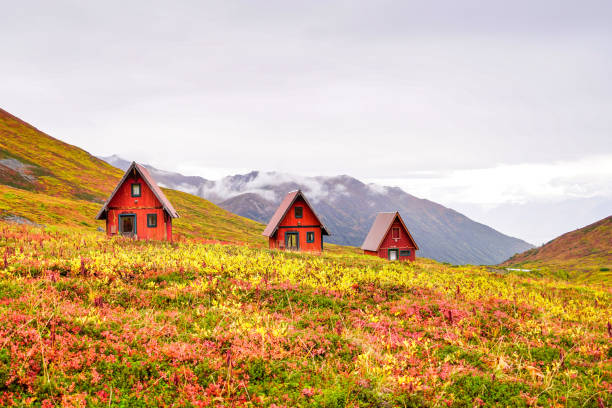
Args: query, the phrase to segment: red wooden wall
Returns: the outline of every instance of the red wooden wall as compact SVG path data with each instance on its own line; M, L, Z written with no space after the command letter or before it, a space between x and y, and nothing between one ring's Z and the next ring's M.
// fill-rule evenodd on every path
M280 223L276 233L268 239L270 248L284 248L285 242L285 233L290 232L299 232L299 251L322 252L322 236L321 225L312 210L301 197L298 197L286 214L284 218ZM302 218L296 218L294 209L297 205L303 208L303 214ZM314 242L307 244L307 232L314 232Z
M364 251L365 253L377 255L382 258L388 259L388 249L398 249L399 251L406 250L410 250L410 256L399 256L399 260L407 260L414 261L416 257L415 253L416 249L408 236L407 232L397 218L396 218L384 239L383 240L379 248L378 253L370 251ZM392 238L392 234L393 228L400 228L400 235L399 239Z
M118 233L119 229L119 214L136 214L136 235L138 239L172 240L172 218L166 215L160 202L143 179L139 176L132 176L127 178L120 187L108 206L107 222L106 226L108 235L114 235ZM138 183L141 185L141 197L131 197L131 184ZM157 227L147 227L147 214L157 214Z

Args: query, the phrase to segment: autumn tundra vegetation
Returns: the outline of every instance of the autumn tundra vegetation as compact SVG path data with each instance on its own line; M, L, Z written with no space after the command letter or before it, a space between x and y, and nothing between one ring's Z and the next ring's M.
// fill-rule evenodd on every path
M0 109L0 407L146 407L253 406L277 407L540 406L607 407L612 405L612 297L609 275L612 260L609 219L508 261L511 272L502 267L456 266L416 257L415 262L394 262L360 253L359 249L326 244L321 255L270 250L262 224L230 213L202 198L169 189L161 189L182 217L172 223L174 243L106 236L103 222L93 219L124 173L81 150L51 137Z
M612 405L612 294L605 284L578 284L556 277L470 266L455 267L417 258L416 262L395 262L343 250L317 255L273 251L247 245L224 245L183 238L173 243L135 240L59 227L40 228L1 222L0 227L0 406L75 407L223 406L318 407L372 406L549 406L604 407Z

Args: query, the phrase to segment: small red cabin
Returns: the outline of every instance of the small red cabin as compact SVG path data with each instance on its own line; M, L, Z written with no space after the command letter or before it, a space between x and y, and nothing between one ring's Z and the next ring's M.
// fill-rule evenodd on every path
M176 211L158 186L145 167L133 162L96 217L97 220L106 220L106 231L109 236L118 234L143 239L167 240L172 242L172 219L180 217Z
M416 257L416 252L419 248L404 223L399 212L382 212L377 214L376 218L364 242L361 247L365 254L377 256L391 260L407 260L414 261Z
M269 247L272 249L284 249L297 251L320 252L323 250L323 235L329 235L327 229L320 220L307 200L300 190L296 190L287 194L274 214L265 229L263 235L269 237Z

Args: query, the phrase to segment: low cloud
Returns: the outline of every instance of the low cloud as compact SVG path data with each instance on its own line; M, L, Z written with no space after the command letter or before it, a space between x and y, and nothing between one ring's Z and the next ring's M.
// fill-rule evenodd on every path
M275 202L280 201L289 190L299 188L305 192L310 201L317 202L322 199L343 194L348 194L346 187L340 184L326 183L327 178L323 177L313 177L294 175L296 174L273 172L257 172L252 178L247 174L236 176L228 176L201 186L199 195L210 198L214 201L220 202L241 194L250 193L257 194L268 200ZM289 185L287 191L279 191L279 185Z
M524 204L530 202L556 202L573 198L598 197L612 197L612 154L586 157L578 160L547 163L534 163L501 165L490 168L457 170L441 173L439 177L422 177L384 178L368 180L380 184L397 186L412 194L446 204L459 203L468 203L491 207L503 204Z
M366 185L373 193L382 195L386 193L388 189L387 187L380 184L372 183L370 183Z

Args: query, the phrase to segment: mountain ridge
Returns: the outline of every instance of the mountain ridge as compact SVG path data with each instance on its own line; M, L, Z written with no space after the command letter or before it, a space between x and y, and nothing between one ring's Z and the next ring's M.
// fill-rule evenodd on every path
M331 236L325 241L342 245L361 246L377 212L399 210L422 250L417 255L455 264L497 264L515 254L534 247L525 241L505 235L454 210L429 200L416 197L398 188L365 183L349 175L304 177L275 172L252 171L248 173L231 175L215 181L197 176L184 176L179 173L169 172L145 165L160 184L201 196L232 212L259 222L267 223L285 194L290 190L302 189L331 231ZM100 159L128 168L130 162L114 155Z

